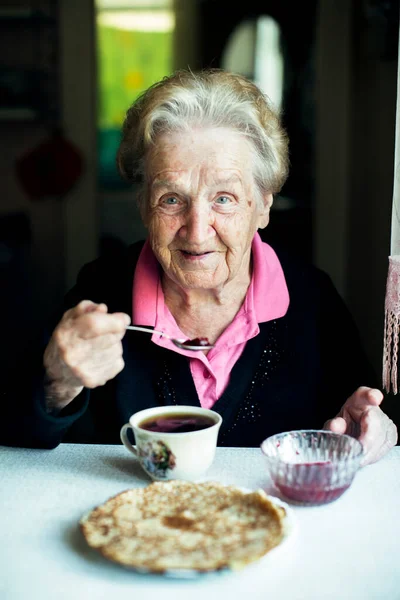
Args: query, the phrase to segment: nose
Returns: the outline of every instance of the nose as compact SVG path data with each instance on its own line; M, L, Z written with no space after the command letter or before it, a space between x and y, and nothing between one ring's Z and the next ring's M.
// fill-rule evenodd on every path
M211 225L212 221L211 211L209 206L204 204L199 205L194 202L188 209L185 216L185 221L180 230L180 236L182 237L191 244L195 244L199 245L208 239L213 236L214 231Z

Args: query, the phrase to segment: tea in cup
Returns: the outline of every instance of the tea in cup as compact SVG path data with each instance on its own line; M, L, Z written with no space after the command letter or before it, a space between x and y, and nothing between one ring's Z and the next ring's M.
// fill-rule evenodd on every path
M152 479L162 481L176 479L196 481L207 471L214 459L218 434L222 421L222 417L214 411L200 407L186 406L162 406L143 410L136 413L131 416L128 423L121 428L121 440L125 447L137 457L143 469ZM128 438L128 429L133 430L136 446L132 445Z

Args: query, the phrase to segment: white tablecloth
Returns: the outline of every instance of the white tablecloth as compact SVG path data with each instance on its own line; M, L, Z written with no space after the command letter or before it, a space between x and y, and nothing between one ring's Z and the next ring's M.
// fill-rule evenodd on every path
M154 600L232 600L236 599L346 600L400 600L400 448L395 448L385 459L360 471L350 489L334 503L319 507L293 507L296 528L286 544L264 559L238 572L201 576L194 580L174 580L159 576L140 575L108 562L87 546L77 526L81 515L111 496L131 487L148 485L149 481L123 446L63 445L52 451L0 448L0 600ZM253 488L270 486L260 449L221 448L217 450L217 457L206 478Z

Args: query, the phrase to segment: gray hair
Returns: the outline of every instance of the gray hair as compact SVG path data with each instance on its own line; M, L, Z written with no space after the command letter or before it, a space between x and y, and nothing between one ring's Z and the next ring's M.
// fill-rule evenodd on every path
M254 152L253 172L256 185L261 195L279 192L287 178L288 170L288 140L277 113L270 101L255 84L242 76L216 69L194 73L187 71L178 71L172 75L163 79L146 90L127 111L122 132L122 139L117 155L118 170L124 179L131 182L144 177L147 151L161 134L189 130L194 127L228 128L242 135L249 141ZM143 189L140 195L143 199Z

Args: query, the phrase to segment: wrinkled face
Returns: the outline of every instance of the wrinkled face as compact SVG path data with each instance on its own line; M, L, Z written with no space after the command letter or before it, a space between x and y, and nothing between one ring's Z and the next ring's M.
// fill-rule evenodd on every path
M251 167L253 159L250 144L239 134L225 128L195 130L185 133L165 134L159 137L147 160L147 207L144 219L149 231L149 239L154 253L161 265L166 276L184 289L220 289L227 283L249 272L252 240L257 229L267 226L272 196L268 195L261 199L255 185Z

